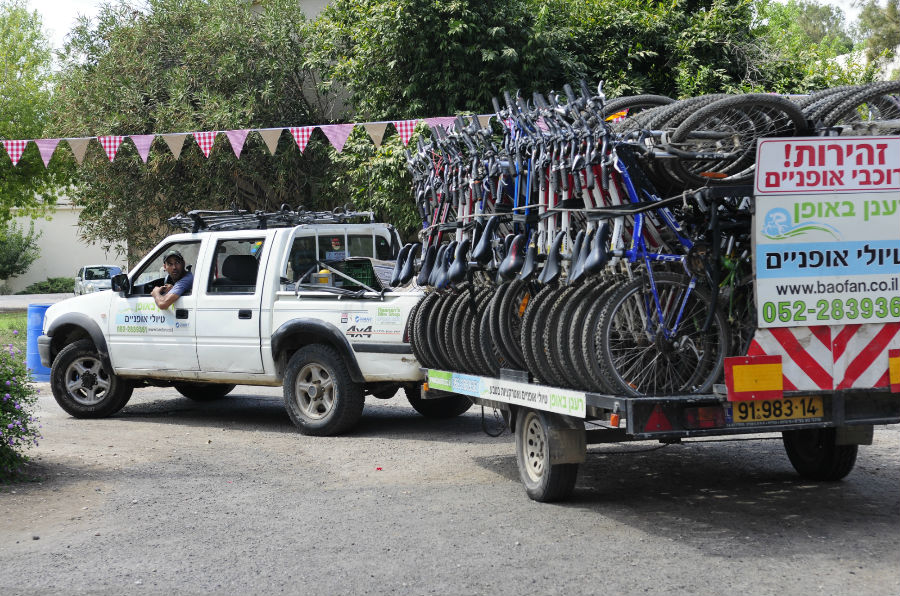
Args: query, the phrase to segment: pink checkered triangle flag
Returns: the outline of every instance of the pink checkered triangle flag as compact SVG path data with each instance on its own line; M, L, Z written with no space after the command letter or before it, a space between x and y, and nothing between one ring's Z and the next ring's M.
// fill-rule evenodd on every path
M198 145L206 158L208 158L218 131L201 131L192 133Z
M432 129L436 126L440 126L446 129L450 129L453 125L456 119L455 117L433 117L431 118L426 118L425 123Z
M148 159L150 149L154 140L156 135L152 134L146 135L130 135L130 138L134 144L143 162L146 163Z
M237 159L240 159L240 155L247 136L249 132L249 129L239 129L237 130L230 130L225 132L226 135L231 145Z
M289 130L302 154L305 149L312 133L312 132L315 127L311 126L307 126L305 127L289 127Z
M109 161L113 161L120 146L124 139L124 136L98 136L97 138L108 157Z
M415 126L418 120L405 120L403 121L394 121L392 122L400 137L404 144L404 145L408 145L410 139L414 131Z
M46 167L49 167L49 162L58 144L60 139L56 138L57 139L37 139L35 142L39 149L43 161Z
M3 140L2 142L4 147L12 162L13 166L16 166L21 157L23 152L29 141L27 140Z
M325 135L339 154L342 150L354 126L354 124L339 124L335 125L323 125L318 127Z

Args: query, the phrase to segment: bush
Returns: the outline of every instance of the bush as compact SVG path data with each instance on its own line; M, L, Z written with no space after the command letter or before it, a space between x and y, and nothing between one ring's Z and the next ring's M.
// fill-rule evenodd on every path
M38 445L38 439L42 438L40 431L40 425L33 415L32 411L37 401L37 391L33 385L30 372L26 367L24 353L10 344L0 350L0 407L0 480L6 480L17 474L27 459L24 450Z
M21 295L28 294L41 294L64 293L72 293L74 289L75 278L65 277L49 278L44 281L34 283L28 286L23 290L16 293Z
M40 253L38 243L41 233L35 233L33 221L27 233L14 222L8 222L4 228L0 228L0 279L4 280L25 273L30 265L37 259Z

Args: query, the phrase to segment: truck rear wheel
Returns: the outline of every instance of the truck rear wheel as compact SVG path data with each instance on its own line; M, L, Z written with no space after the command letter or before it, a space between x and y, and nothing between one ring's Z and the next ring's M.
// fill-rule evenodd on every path
M122 409L130 399L134 387L104 366L91 340L83 339L71 343L61 350L53 362L50 375L51 389L55 399L62 409L74 417L87 419L108 417Z
M803 477L815 480L828 481L835 481L846 477L854 467L858 451L858 445L836 445L836 429L832 428L789 430L783 432L783 443L788 456L795 470Z
M283 382L285 406L292 421L304 435L329 436L346 431L357 423L362 414L364 402L363 387L351 379L345 362L338 352L329 346L314 344L303 347L293 354L286 368Z
M211 401L223 398L231 392L237 385L231 384L189 382L175 383L172 385L181 395L195 401Z
M578 467L576 463L551 464L549 439L550 440L548 413L524 408L519 408L515 427L517 464L520 476L529 497L535 501L544 502L558 501L567 498L574 489Z
M409 383L404 385L404 389L408 402L416 411L427 418L444 419L455 417L464 413L472 406L473 402L465 396L455 395L432 399L423 399L422 394L422 383Z

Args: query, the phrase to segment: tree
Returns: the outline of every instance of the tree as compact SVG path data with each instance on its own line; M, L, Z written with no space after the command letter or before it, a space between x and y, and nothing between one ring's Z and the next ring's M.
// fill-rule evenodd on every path
M50 104L51 54L49 44L43 32L40 17L36 12L28 12L25 0L0 0L0 139L24 140L42 138ZM18 208L21 213L39 214L46 207L55 203L59 187L68 179L69 171L64 168L46 169L34 144L29 144L18 165L14 166L4 150L0 148L0 222L9 220L12 208Z
M859 29L865 39L868 60L874 60L882 56L893 57L897 47L900 43L900 0L886 0L884 6L880 5L877 0L870 0L863 4L859 18Z
M41 236L40 232L36 233L32 222L27 233L13 221L6 224L0 231L0 280L5 281L14 276L22 275L38 257L40 253L38 241Z
M55 97L54 134L61 136L118 135L261 128L322 123L329 107L325 99L316 95L314 74L303 65L311 30L296 0L269 0L259 6L228 0L149 0L141 11L124 0L103 7L95 21L81 20L72 32L65 49ZM132 262L166 234L165 220L178 212L206 208L276 209L283 203L313 207L322 200L315 191L327 165L330 150L323 138L313 139L302 156L288 134L283 134L276 155L270 155L260 137L251 133L238 160L224 135L219 135L207 160L190 136L177 160L160 137L155 138L147 164L142 163L132 142L125 140L111 164L98 143L90 143L84 163L79 167L74 202L84 208L79 220L83 238L120 248L127 242Z

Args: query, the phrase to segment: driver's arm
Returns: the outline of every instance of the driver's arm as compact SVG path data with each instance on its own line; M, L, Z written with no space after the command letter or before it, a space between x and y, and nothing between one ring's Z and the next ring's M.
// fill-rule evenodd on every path
M156 305L159 309L164 310L168 308L177 301L179 295L170 291L172 287L171 283L162 286L153 288L151 293Z

